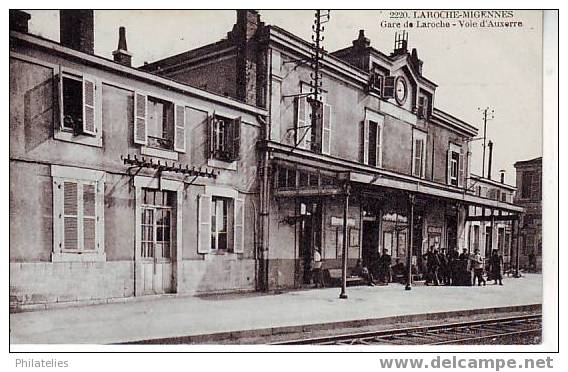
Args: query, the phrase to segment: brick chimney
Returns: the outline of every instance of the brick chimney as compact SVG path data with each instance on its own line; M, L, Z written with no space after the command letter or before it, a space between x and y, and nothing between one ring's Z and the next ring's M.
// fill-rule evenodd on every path
M76 9L74 10L60 10L60 40L61 44L67 47L87 53L94 54L94 14L93 10Z
M260 35L264 29L264 24L261 20L260 15L256 10L242 10L237 10L237 20L232 30L228 35L229 39L233 41L237 48L236 71L236 93L237 99L246 103L262 107L266 107L266 92L264 88L266 80L266 63L267 53L260 48L259 41Z
M10 10L9 17L9 29L12 31L16 31L26 33L28 33L28 22L31 18L30 14L20 10Z
M117 50L112 52L114 61L123 65L130 67L131 65L132 54L128 52L126 38L126 29L122 25L119 29L119 37Z
M360 48L366 48L370 46L372 44L371 43L370 39L365 36L364 31L365 30L359 30L359 34L357 39L352 41L353 46Z
M416 48L413 48L411 52L410 59L411 64L413 65L416 71L419 75L422 75L422 71L423 61L418 58L418 53Z

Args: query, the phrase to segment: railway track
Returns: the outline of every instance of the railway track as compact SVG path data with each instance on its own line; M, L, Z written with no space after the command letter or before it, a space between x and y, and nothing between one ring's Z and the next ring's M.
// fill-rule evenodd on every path
M355 333L343 334L319 337L281 341L272 344L279 345L395 345L429 345L460 344L475 344L496 343L500 340L506 341L511 344L516 344L515 340L530 337L541 337L542 331L542 314L536 314L508 317L502 317L490 319L434 325Z

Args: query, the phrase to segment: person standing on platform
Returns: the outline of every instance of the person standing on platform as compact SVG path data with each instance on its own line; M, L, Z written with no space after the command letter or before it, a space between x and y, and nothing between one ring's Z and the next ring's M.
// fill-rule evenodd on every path
M315 288L323 288L324 286L323 279L322 264L322 260L321 255L318 249L316 249L318 248L314 249L314 253L312 263L312 275L313 281L315 285Z
M449 264L448 257L446 253L446 249L442 249L440 253L438 254L438 258L440 265L439 272L440 282L444 285L449 285L450 281L449 268Z
M484 264L484 260L480 253L479 249L475 249L474 254L472 260L474 275L473 284L474 286L477 278L478 287L479 285L480 287L482 282L484 287L487 283L483 277Z
M427 277L425 285L429 285L431 284L435 285L439 285L438 277L439 261L438 252L436 248L435 250L435 245L433 245L429 248L427 253L423 255L423 258L427 260L426 267L427 265Z
M490 267L491 275L495 285L499 282L499 285L503 285L502 280L502 275L503 259L502 255L499 254L497 249L493 249L492 254L490 260Z
M386 249L383 249L383 254L380 256L379 261L379 278L380 282L386 284L387 286L390 281L390 274L391 264L392 262L391 257Z

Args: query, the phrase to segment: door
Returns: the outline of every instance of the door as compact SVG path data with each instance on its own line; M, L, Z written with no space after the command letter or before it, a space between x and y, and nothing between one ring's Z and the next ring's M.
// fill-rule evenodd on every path
M172 282L173 277L172 268L171 252L172 248L171 244L172 240L172 208L161 206L142 206L142 225L141 231L142 235L141 244L141 282L143 294L159 294L172 292L173 287Z
M362 250L361 254L363 266L374 269L378 260L379 250L379 233L380 235L379 223L376 221L363 221ZM391 255L391 242L388 242L383 245L388 251Z
M308 200L300 203L300 211L301 217L299 220L299 255L296 268L296 276L300 285L305 284L309 284L311 280L311 263L314 253L314 249L318 248L323 259L321 240L321 226L322 222L321 209L321 205L318 201Z

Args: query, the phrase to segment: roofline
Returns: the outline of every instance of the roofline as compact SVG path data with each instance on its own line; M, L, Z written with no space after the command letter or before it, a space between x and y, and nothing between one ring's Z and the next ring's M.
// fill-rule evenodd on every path
M446 112L434 107L433 110L433 117L434 117L440 120L443 120L461 129L474 136L478 134L478 128L477 128L466 122Z
M542 163L542 156L527 160L518 161L514 163L514 167L520 166L529 165L537 163Z
M176 90L180 92L223 104L227 106L251 113L266 116L268 115L268 111L264 109L251 105L220 95L207 91L157 75L131 67L123 65L106 58L92 54L87 53L66 47L57 42L27 33L23 33L15 31L10 31L10 37L43 49L77 59L108 70L144 80Z
M471 179L475 179L481 182L486 183L505 188L512 190L517 190L516 186L510 185L511 184L502 183L498 181L491 179L486 178L476 174L470 173L470 177Z

